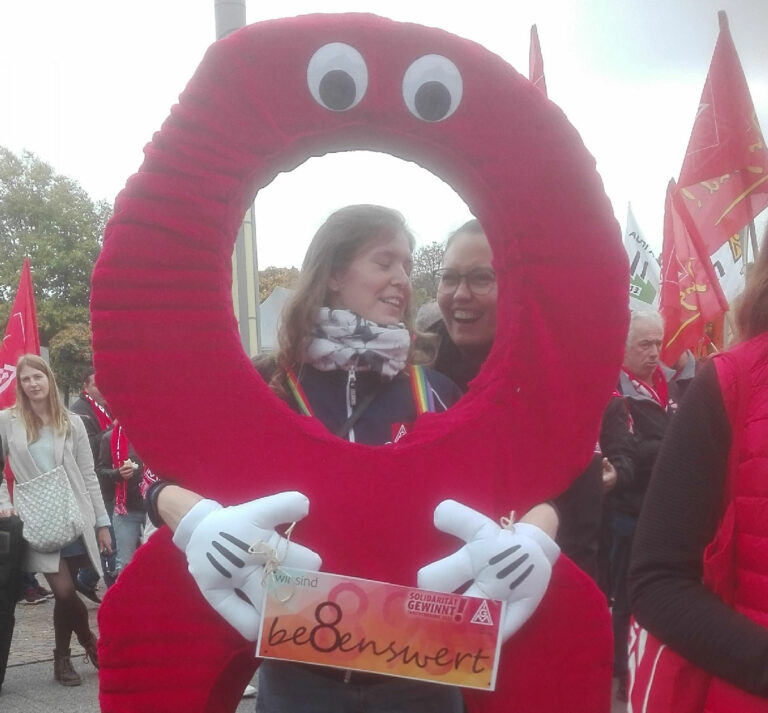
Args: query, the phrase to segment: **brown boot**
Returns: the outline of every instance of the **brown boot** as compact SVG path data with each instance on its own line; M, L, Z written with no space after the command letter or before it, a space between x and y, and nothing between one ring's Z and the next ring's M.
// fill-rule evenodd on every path
M90 661L97 670L99 668L98 653L98 639L92 631L89 631L90 638L86 641L79 640L86 652L85 657L85 661Z
M55 680L60 682L63 686L77 686L82 684L81 678L74 669L71 662L71 649L60 652L57 650L53 650L54 660L54 676Z

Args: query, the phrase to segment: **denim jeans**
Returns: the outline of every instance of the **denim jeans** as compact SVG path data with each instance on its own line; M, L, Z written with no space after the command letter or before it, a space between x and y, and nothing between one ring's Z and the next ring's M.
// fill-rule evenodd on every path
M129 563L141 542L142 533L146 519L146 512L129 510L126 514L113 514L113 525L117 547L117 555L116 564L118 574Z
M312 672L310 668L281 661L265 660L259 667L258 690L255 713L369 713L461 713L464 709L461 693L457 687L429 683L403 678L383 677L381 683L362 685L333 680Z

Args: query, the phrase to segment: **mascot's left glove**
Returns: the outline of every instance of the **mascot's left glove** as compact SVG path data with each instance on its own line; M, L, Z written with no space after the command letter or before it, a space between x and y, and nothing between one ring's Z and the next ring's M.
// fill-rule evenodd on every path
M321 567L321 558L311 550L285 538L274 530L277 525L299 521L308 514L309 498L292 490L226 508L211 500L201 500L183 517L173 536L173 541L186 555L189 570L203 595L212 607L246 639L255 641L258 637L267 570L275 565L315 571Z
M560 550L556 543L537 526L518 522L506 530L484 515L456 501L446 499L435 508L434 523L437 529L461 538L466 544L452 555L424 567L418 573L418 587L442 592L453 592L471 579L472 583L464 595L507 601L506 611L502 627L502 637L504 642L517 631L533 613L542 599L550 581L552 566L559 556Z

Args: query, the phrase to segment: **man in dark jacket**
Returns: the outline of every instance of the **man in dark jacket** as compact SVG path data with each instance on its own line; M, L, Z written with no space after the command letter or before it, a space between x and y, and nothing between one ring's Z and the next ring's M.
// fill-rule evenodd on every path
M79 398L71 405L70 410L80 416L85 426L92 452L95 461L99 451L101 434L111 425L113 419L108 409L106 402L95 381L95 372L92 366L83 370L81 392Z
M627 573L635 529L654 464L670 419L677 407L678 394L673 371L659 362L663 338L663 320L658 312L651 310L633 311L630 322L624 361L619 380L619 390L625 403L616 405L616 409L627 408L629 426L634 438L634 449L631 466L619 480L610 495L611 523L611 583L613 603L612 613L614 632L614 674L619 680L618 698L626 700L628 669L627 644L630 614L627 590Z
M98 457L101 435L111 424L113 419L108 409L106 402L95 381L95 372L92 366L83 370L81 395L69 409L80 416L85 426L95 464ZM101 601L96 592L99 577L97 571L91 566L79 570L75 584L78 591L91 600L97 602ZM114 574L116 570L116 546L113 528L109 526L112 539L112 554L101 558L105 581L108 587L114 582ZM114 506L114 485L99 478L102 494L107 511L111 519Z
M140 544L146 521L146 512L141 488L143 477L143 463L124 433L122 426L115 421L114 425L101 434L99 454L95 462L95 469L100 481L111 483L111 500L114 504L111 516L117 545L115 579L129 562Z

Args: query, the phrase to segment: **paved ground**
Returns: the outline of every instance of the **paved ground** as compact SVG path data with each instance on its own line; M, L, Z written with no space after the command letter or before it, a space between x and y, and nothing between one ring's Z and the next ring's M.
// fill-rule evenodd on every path
M52 623L53 601L32 606L19 604L16 608L16 624L4 683L0 692L0 712L5 713L99 713L98 694L98 673L91 664L83 662L82 649L73 637L73 665L82 678L83 684L77 687L63 687L53 679L53 655L54 641ZM92 631L98 632L96 617L98 605L84 599L89 612ZM237 713L253 713L254 707L253 699L244 699L237 709Z
M52 652L54 645L52 622L53 602L49 601L33 606L19 604L16 609L16 625L4 684L0 693L0 712L5 713L99 713L97 672L90 663L84 663L81 654L82 650L73 638L73 665L84 681L81 686L65 688L53 680ZM99 606L85 599L92 630L97 631L96 614ZM237 708L237 713L252 713L254 709L253 699L244 699ZM626 706L615 701L611 713L626 713Z

